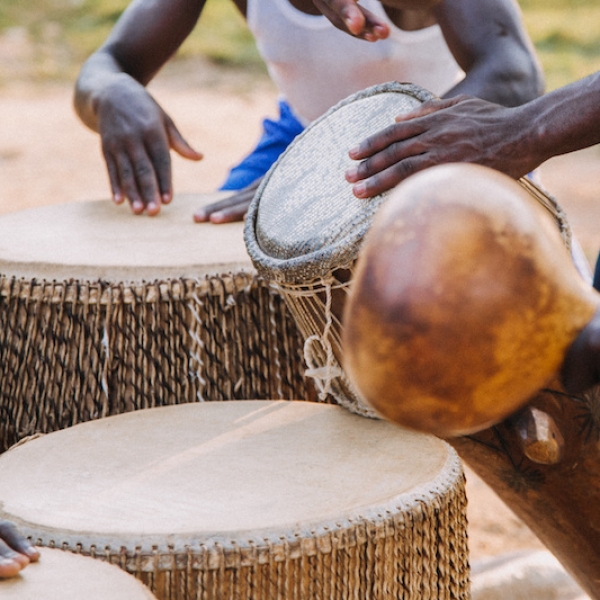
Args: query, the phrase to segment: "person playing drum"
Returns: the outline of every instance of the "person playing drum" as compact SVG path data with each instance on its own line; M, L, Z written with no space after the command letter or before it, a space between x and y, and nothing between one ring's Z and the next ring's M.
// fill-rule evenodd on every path
M436 3L411 0L364 0L368 15L373 14L374 32L363 37L373 40L389 35L389 39L372 45L342 35L320 15L326 3L317 0L233 0L248 21L260 51L283 98L278 121L264 121L264 134L253 153L232 170L223 189L242 190L222 202L196 212L196 221L224 222L243 218L257 182L285 148L305 126L343 98L369 86L391 80L411 81L445 98L467 93L507 106L517 106L540 95L543 86L539 66L513 0L443 0ZM127 197L134 213L155 215L172 197L170 149L189 159L199 160L203 155L191 147L165 112L144 88L190 33L203 10L204 0L159 0L150 4L134 0L119 20L105 44L84 63L75 90L75 110L86 125L100 133L114 200L121 204Z
M0 579L6 578L14 576L31 562L36 562L39 557L39 551L33 546L20 534L12 523L4 520L0 520Z

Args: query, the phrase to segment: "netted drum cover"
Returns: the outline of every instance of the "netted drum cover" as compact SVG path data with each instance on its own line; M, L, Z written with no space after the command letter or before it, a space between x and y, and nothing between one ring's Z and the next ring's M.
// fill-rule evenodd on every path
M137 217L107 201L82 202L38 208L0 216L0 452L26 436L52 431L84 421L141 408L207 400L242 398L304 398L307 394L303 372L302 339L279 293L255 272L245 249L242 223L218 225L193 223L192 214L202 202L215 201L215 195L177 195L156 219Z
M459 458L449 445L435 437L404 430L385 421L361 418L338 406L312 402L232 401L220 403L199 403L142 410L81 424L19 445L0 456L0 517L12 520L39 545L63 548L118 565L146 584L159 600L424 600L466 600L470 597L464 478Z
M245 240L252 261L260 274L276 283L287 303L305 340L304 354L307 367L306 374L314 379L321 400L333 396L335 401L364 416L375 416L374 412L362 402L340 367L341 345L340 317L352 266L363 238L377 209L387 194L367 200L355 198L343 174L353 163L348 155L348 150L362 140L392 123L395 116L413 109L434 96L425 90L411 84L390 82L366 89L342 101L314 122L292 143L266 175L248 211L245 230Z
M377 417L352 385L341 368L341 318L352 275L352 269L364 236L377 210L390 192L368 199L357 199L343 176L353 163L347 151L370 135L393 123L394 116L411 110L435 96L413 84L390 82L361 91L338 104L309 126L289 147L267 174L257 192L248 212L244 235L249 254L258 272L278 286L305 339L304 353L308 376L314 378L322 400L331 396L336 402L364 416ZM570 232L562 211L556 202L529 180L523 179L520 183L555 217L566 244L570 247Z

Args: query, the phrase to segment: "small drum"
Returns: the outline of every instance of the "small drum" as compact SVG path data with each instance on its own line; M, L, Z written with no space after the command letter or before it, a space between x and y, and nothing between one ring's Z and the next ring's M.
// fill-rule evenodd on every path
M343 175L353 162L348 156L348 150L362 140L392 123L395 116L413 109L434 95L412 84L388 83L369 88L347 98L314 122L289 146L263 180L248 211L244 235L249 254L258 272L278 286L305 339L304 352L308 368L307 375L314 378L322 400L331 394L336 402L364 416L377 417L376 413L363 400L342 369L341 324L344 303L349 292L353 269L362 241L377 210L390 192L368 200L356 198ZM571 242L570 230L557 203L528 180L523 179L522 184L555 218L567 245Z
M460 461L451 447L435 437L406 431L384 421L364 419L334 404L279 401L233 401L221 403L197 403L148 409L83 423L21 444L0 456L0 518L10 519L38 545L68 549L116 564L146 583L159 600L299 599L465 599L469 595L464 479Z
M242 223L217 225L194 223L191 216L200 203L214 201L216 196L178 196L156 219L136 217L106 201L50 206L0 216L0 452L28 434L56 430L76 423L139 408L195 401L240 398L303 398L307 395L303 377L302 342L279 294L257 276L244 247Z
M55 549L42 548L40 561L31 564L16 577L0 581L0 597L5 600L156 600L147 587L133 577L114 566L71 553Z
M360 414L375 416L372 410L363 403L341 369L341 336L340 319L353 265L363 237L377 209L387 194L368 200L356 199L343 175L352 163L347 151L361 140L392 123L395 116L415 108L434 95L416 86L391 82L369 88L354 95L334 106L296 138L267 174L258 189L246 217L245 238L249 254L259 273L279 287L305 339L304 354L308 369L306 374L313 378L323 400L331 395L335 401Z

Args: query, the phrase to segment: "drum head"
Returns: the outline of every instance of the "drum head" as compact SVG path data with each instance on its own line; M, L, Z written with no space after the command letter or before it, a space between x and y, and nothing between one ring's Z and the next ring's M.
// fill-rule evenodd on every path
M266 175L253 200L246 219L245 238L250 256L259 272L268 278L287 283L301 283L325 276L333 270L350 266L357 254L359 245L377 209L387 193L368 200L356 198L344 176L346 170L356 163L349 158L348 151L364 139L391 124L396 116L414 109L434 96L414 85L391 82L366 89L344 100L315 121L292 143Z
M333 528L347 520L405 510L429 494L451 489L460 477L459 460L447 444L433 437L402 430L387 422L364 419L336 406L296 401L231 401L187 404L132 412L70 427L18 446L0 456L3 485L0 494L0 516L14 522L33 539L48 544L119 549L129 539L144 548L164 547L169 543L180 549L202 540L204 544L235 542L240 548L255 538L258 545L275 530L275 541L282 531L306 534L325 522Z
M132 214L128 206L117 207L109 200L78 202L34 208L0 216L0 273L18 278L52 281L68 280L72 279L126 283L193 277L243 271L254 272L244 244L242 223L230 223L217 226L210 223L195 223L191 215L198 207L222 199L224 194L178 194L157 218L141 218Z
M31 564L17 576L7 580L0 581L0 597L4 600L155 600L154 595L141 583L132 576L117 567L104 562L57 549L39 548L41 556L39 562Z

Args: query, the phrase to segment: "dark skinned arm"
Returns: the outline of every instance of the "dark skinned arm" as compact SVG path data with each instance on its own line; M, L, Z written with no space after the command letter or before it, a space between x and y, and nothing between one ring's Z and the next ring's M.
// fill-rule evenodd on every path
M519 10L512 0L444 0L433 9L449 47L456 60L466 74L465 78L445 95L450 101L429 103L411 114L399 118L400 122L385 129L359 144L349 155L354 159L362 161L347 172L346 179L352 184L356 196L366 198L390 189L412 173L438 163L464 160L468 148L472 162L474 153L484 152L487 148L476 147L478 140L466 129L472 125L471 119L481 117L485 123L489 117L487 104L465 104L457 108L452 130L446 129L437 132L435 141L415 134L415 130L407 119L433 107L455 106L457 95L468 94L505 106L517 106L537 98L542 92L542 76L530 42L521 23ZM511 171L521 171L520 176L529 172L523 162L517 169L514 164L507 167ZM449 160L439 159L446 152ZM482 156L477 162L485 163Z
M187 143L171 119L144 88L147 84L173 55L195 26L204 4L204 0L134 0L118 21L106 42L83 65L76 84L74 102L76 112L85 124L101 136L102 149L108 171L113 198L118 204L128 199L135 214L146 212L151 215L158 214L162 203L168 203L172 197L170 149L191 160L198 160L203 157Z

